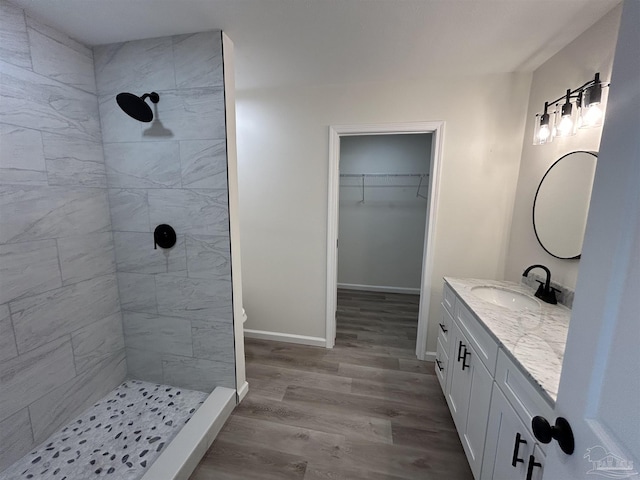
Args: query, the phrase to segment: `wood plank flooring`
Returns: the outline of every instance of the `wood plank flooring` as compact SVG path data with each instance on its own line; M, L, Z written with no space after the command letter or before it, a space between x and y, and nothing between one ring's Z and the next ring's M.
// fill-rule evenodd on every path
M419 296L339 290L336 347L331 349L249 339L245 341L249 394L233 413L192 476L190 480L285 480L410 480L421 479L472 480L472 475L431 363L416 360L415 352Z

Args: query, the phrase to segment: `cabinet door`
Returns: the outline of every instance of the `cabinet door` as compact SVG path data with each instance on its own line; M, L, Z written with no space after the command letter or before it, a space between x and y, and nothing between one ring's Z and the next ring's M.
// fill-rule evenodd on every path
M449 360L449 379L447 401L466 455L475 478L480 478L481 469L493 379L474 350L470 346L466 338L454 322L451 329L450 341L452 341Z
M471 382L467 415L463 438L463 446L475 478L480 478L490 406L493 378L474 349L468 346L470 356L466 357L470 370Z
M448 368L448 377L446 399L454 421L457 430L461 438L464 431L469 403L471 387L471 368L462 369L462 355L466 340L457 326L453 321L449 333L449 340L450 344Z
M526 427L498 387L494 385L491 403L482 471L481 480L525 480L531 455L534 454L534 442Z

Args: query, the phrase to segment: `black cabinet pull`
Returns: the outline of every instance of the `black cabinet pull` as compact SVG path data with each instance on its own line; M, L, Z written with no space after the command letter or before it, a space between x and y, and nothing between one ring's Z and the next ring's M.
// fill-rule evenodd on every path
M512 460L512 465L513 467L517 467L517 463L524 463L524 459L522 459L518 458L519 452L519 448L521 443L525 444L528 442L527 441L521 438L521 434L519 432L516 434Z
M459 341L459 345L457 359L458 363L463 357L462 353L462 348L464 347L466 351L466 346L461 342L463 341Z
M459 341L459 345L457 361L463 360L462 369L462 370L466 370L465 369L470 367L470 365L466 364L466 360L470 353L467 349L466 345L463 344L462 341ZM464 347L464 353L461 352Z
M542 467L541 463L535 461L535 457L532 455L530 455L529 458L526 480L532 480L533 471L534 467Z
M443 333L447 333L448 331L449 330L445 328L444 324L440 323L439 324L439 325Z
M466 370L464 369L471 367L469 366L471 365L466 363L467 359L467 356L470 356L471 354L472 353L465 348L465 352L462 361L463 359L462 366L462 370Z
M441 366L441 362L437 359L435 361L437 365L438 370L441 371L445 369Z

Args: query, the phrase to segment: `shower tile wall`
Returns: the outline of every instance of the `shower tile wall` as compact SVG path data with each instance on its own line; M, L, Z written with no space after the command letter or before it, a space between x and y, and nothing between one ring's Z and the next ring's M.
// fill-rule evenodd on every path
M105 154L106 174L114 235L117 276L122 308L129 375L134 378L209 392L217 385L235 388L235 370L232 311L224 98L221 32L205 33L150 39L96 47L94 51L96 77ZM128 117L117 105L115 97L120 91L141 95L152 91L161 95L155 116L159 123L141 123ZM156 226L164 223L174 226L178 242L171 250L154 249L152 233Z
M22 10L0 0L0 471L98 399L120 384L126 376L124 341L116 277L116 265L108 201L107 178L103 156L92 51L79 43L25 15Z

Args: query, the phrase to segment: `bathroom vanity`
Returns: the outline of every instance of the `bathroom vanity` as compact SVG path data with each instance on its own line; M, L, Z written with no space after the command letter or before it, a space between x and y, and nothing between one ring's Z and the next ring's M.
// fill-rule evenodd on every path
M557 394L571 310L563 306L547 304L536 299L529 288L511 282L452 278L446 277L443 290L442 317L439 327L436 361L436 371L475 480L541 480L547 446L537 441L532 433L531 420L535 415L553 419L553 407Z

